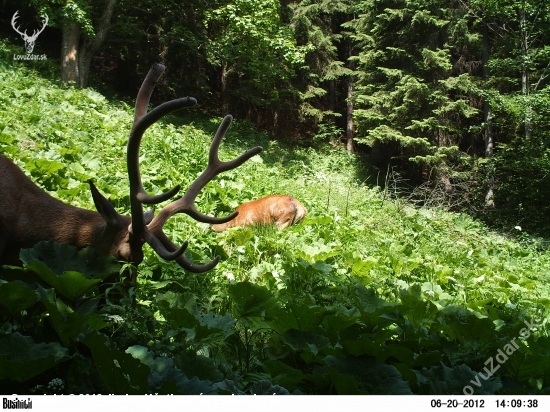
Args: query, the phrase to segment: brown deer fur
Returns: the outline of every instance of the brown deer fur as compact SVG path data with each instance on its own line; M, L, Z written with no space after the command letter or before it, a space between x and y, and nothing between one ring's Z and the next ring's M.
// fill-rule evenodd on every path
M130 191L131 218L118 214L106 198L100 194L90 180L90 187L97 212L82 209L67 205L55 199L37 186L7 157L0 155L0 264L17 263L20 249L30 247L42 240L50 240L79 247L93 246L100 253L113 255L119 259L138 265L143 259L142 246L147 242L161 258L176 261L182 268L199 274L213 268L221 260L218 255L209 263L201 265L188 260L183 254L189 244L185 241L178 249L163 231L163 226L170 217L177 213L185 213L200 222L215 224L225 223L234 218L235 214L221 218L204 215L195 208L195 200L201 189L220 173L236 168L263 149L259 146L251 149L233 160L222 162L218 155L219 146L232 120L232 116L226 116L221 123L211 145L206 169L190 186L183 196L164 206L154 218L153 211L144 214L143 205L159 204L175 196L180 189L179 185L162 194L151 196L144 190L139 169L139 150L143 135L148 128L166 115L182 108L195 106L197 102L194 98L186 97L163 103L148 112L148 105L154 88L165 69L162 64L155 64L150 69L136 97L135 115L127 145L127 162ZM135 273L131 276L135 281Z
M102 196L92 184L92 191L96 207L100 213L71 206L57 200L33 183L14 163L4 156L0 154L0 263L17 263L20 249L31 247L41 240L49 240L81 247L91 246L97 249L100 253L111 254L120 259L138 264L143 260L141 249L137 250L130 247L130 237L127 231L132 219L117 213L107 199Z
M228 228L238 226L246 226L256 224L267 225L272 224L276 225L279 229L283 229L287 227L301 222L305 217L307 213L306 208L298 200L293 197L285 195L272 195L267 197L245 203L237 207L236 211L239 212L236 218L226 223L213 225L212 230L218 232L224 231Z

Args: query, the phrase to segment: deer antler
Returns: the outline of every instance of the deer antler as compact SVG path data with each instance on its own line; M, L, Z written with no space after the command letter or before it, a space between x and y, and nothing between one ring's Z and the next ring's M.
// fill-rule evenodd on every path
M39 34L41 34L47 25L48 21L49 23L49 18L47 14L42 14L41 16L45 21L41 22L43 23L41 28L37 30L33 30L33 34L31 36L27 35L26 30L24 31L26 32L21 32L17 26L16 28L16 22L19 17L19 11L16 11L13 16L11 22L13 29L20 35L25 39L31 40L36 40Z
M220 173L236 168L255 155L261 152L263 148L259 146L252 148L237 158L231 161L225 162L220 161L218 154L218 148L232 120L232 116L226 116L220 125L212 143L210 148L208 164L206 170L194 181L186 192L183 197L169 204L163 208L148 226L148 227L166 247L173 250L175 247L163 233L162 228L167 220L176 213L185 213L197 220L204 223L218 224L225 223L235 218L238 214L237 211L228 216L223 218L218 218L205 215L199 212L194 205L196 197L202 188ZM209 270L215 266L219 261L220 257L218 256L210 263L202 266L194 265L187 260L184 256L179 256L176 260L183 268L196 273L201 273Z
M237 216L237 212L224 218L210 217L199 212L194 205L196 197L205 185L221 172L233 169L263 150L261 146L255 147L232 161L224 162L220 161L218 155L218 148L232 120L232 116L227 116L222 122L211 145L207 168L191 185L183 197L165 206L149 224L145 224L143 209L143 204L156 204L173 197L180 189L179 185L167 192L156 196L152 196L146 193L142 185L139 169L139 145L146 129L165 115L181 108L196 105L196 99L187 97L164 103L147 113L148 104L153 90L165 67L160 64L155 64L150 70L140 89L136 102L134 122L130 135L127 154L132 222L131 233L146 242L163 258L167 260L176 260L184 269L197 273L201 273L211 269L219 262L219 255L207 265L195 265L188 261L183 255L188 243L187 241L178 249L163 232L163 226L170 217L177 213L186 213L196 220L206 223L225 223Z
M41 28L38 30L34 30L33 33L34 34L30 37L35 40L37 40L36 39L40 33L42 33L47 25L49 21L49 19L48 15L44 13L44 14L41 15L41 17L46 20L41 23L43 23Z
M19 27L16 27L16 22L19 17L19 11L16 11L13 16L11 22L13 28L18 34L22 36L26 36L26 32L24 33L19 30Z

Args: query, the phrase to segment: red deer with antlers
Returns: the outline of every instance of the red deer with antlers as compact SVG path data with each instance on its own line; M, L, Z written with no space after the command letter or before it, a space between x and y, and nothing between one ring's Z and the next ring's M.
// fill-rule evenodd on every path
M264 225L275 224L279 229L283 229L291 225L298 224L305 218L307 211L305 207L298 200L293 197L285 195L272 195L260 199L245 203L237 207L236 211L238 214L235 218L226 223L216 224L211 227L212 231L220 232L232 227L241 226L247 226L255 224Z
M174 260L183 268L191 272L200 273L210 270L219 262L219 256L206 265L195 265L182 256L189 242L177 248L163 231L163 226L170 217L177 213L185 213L201 223L221 224L236 218L238 211L222 219L201 214L194 205L196 197L205 185L220 173L236 168L255 155L262 151L262 147L255 147L232 161L220 162L218 155L219 146L232 120L231 115L224 118L212 142L206 169L191 185L184 196L162 208L155 217L153 211L144 213L143 206L157 204L174 197L180 189L179 185L163 194L155 196L147 194L142 185L139 166L139 147L145 131L164 116L181 108L195 106L196 100L190 97L182 98L163 103L147 113L147 109L152 92L165 67L157 63L150 70L139 91L136 102L134 120L127 147L127 161L130 189L131 217L120 215L103 195L89 181L96 212L67 205L52 197L33 183L17 166L4 156L0 155L0 264L13 262L18 257L20 249L30 247L42 240L51 240L80 247L92 246L101 253L114 255L118 259L138 265L143 259L142 246L147 242L161 258L169 261Z

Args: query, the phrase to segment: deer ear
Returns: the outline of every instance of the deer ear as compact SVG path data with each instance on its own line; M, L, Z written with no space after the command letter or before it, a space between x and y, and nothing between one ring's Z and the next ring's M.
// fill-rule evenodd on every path
M144 221L145 225L148 225L153 220L154 216L155 209L154 208L144 214Z
M120 216L116 211L109 201L100 193L91 180L89 180L90 189L92 193L92 197L97 210L101 215L109 226L118 226L120 222Z

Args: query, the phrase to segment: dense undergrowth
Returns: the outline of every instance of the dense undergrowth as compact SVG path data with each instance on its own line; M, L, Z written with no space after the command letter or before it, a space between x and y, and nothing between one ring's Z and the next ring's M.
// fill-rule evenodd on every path
M469 216L413 206L364 183L369 176L356 158L340 150L289 147L270 140L244 123L235 122L222 144L222 158L230 159L252 146L263 145L265 151L238 169L225 173L205 188L197 200L200 211L219 216L229 213L240 203L278 192L298 197L310 212L303 224L282 231L263 227L234 229L221 233L207 232L207 226L177 214L167 225L166 232L177 244L190 239L188 259L202 264L219 254L223 261L208 274L186 273L175 264L162 261L148 248L135 285L128 287L106 279L123 269L114 259L96 256L92 250L79 251L47 242L21 253L25 268L0 268L0 376L5 393L244 393L373 394L550 393L550 340L548 333L550 254L536 243L495 234ZM97 92L58 86L22 67L12 68L5 62L0 72L0 151L16 162L36 183L67 203L93 209L87 180L91 178L121 213L129 213L125 150L133 109L121 102L110 102ZM184 188L205 168L210 140L220 120L183 112L151 127L143 140L140 158L145 189L154 195L181 183Z

